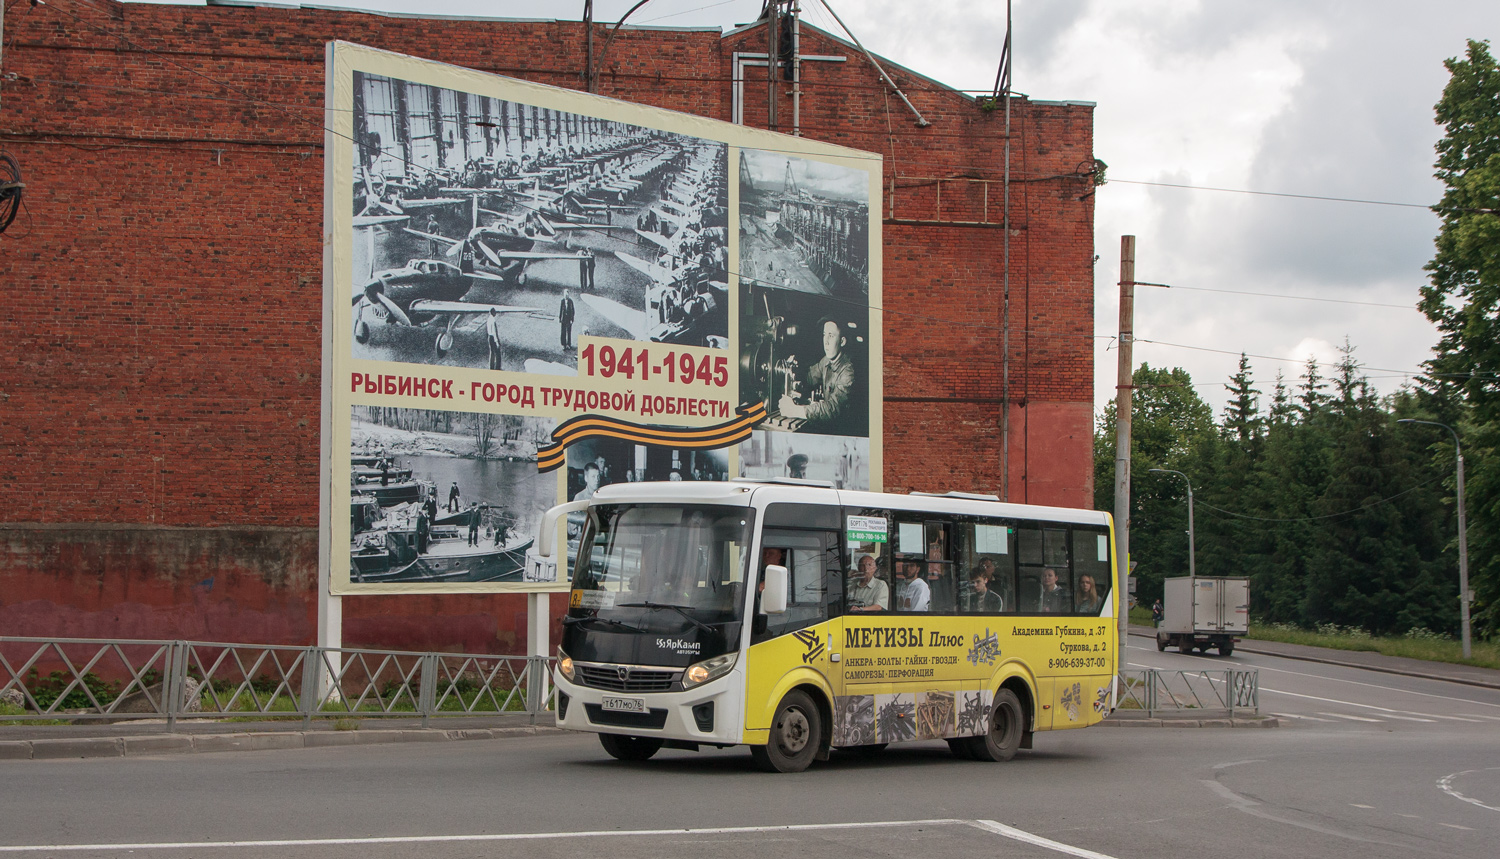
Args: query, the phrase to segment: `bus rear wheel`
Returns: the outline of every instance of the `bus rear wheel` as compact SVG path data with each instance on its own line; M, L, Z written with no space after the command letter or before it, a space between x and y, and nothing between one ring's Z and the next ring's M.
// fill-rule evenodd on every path
M644 761L650 759L662 746L662 741L658 739L606 734L598 734L601 745L610 756L620 761Z
M794 690L786 695L779 704L772 722L768 744L764 746L751 746L750 751L757 766L764 771L788 773L803 771L810 765L822 744L823 730L821 713L809 695L799 690Z
M1025 725L1025 718L1019 698L1009 689L1002 688L995 694L990 721L989 730L985 735L970 738L970 751L975 760L999 762L1011 760L1019 749Z

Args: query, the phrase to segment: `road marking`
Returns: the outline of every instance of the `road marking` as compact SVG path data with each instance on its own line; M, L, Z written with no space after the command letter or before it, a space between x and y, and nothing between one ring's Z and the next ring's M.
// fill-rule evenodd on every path
M1385 718L1407 721L1426 723L1436 723L1436 719L1414 717L1410 716L1398 715L1394 713L1386 713Z
M1492 767L1481 770L1471 770L1454 773L1440 778L1437 782L1437 786L1446 793L1460 800L1488 810L1500 811L1500 807L1488 805L1476 799L1469 797L1454 789L1452 783L1457 778L1474 772L1500 770L1500 767Z
M1421 692L1365 682L1265 666L1256 666L1259 670L1290 674L1291 675L1351 684L1387 691L1433 698L1449 701L1500 708L1500 704L1476 701L1431 693ZM1499 719L1500 717L1483 717ZM1474 714L1459 714L1469 716Z
M1451 828L1467 831L1474 831L1472 828L1464 826L1444 823L1440 823L1439 825Z
M1362 722L1373 723L1378 723L1382 721L1381 719L1328 712L1319 711L1319 715L1329 716L1338 719L1343 719Z
M1348 803L1353 807L1370 810L1372 810L1376 807L1372 806L1363 804L1352 803Z
M1475 714L1461 713L1463 714L1456 714L1461 717L1467 717L1481 719L1485 720L1500 721L1500 716L1494 716Z
M1112 856L1051 840L992 820L940 819L793 825L671 829L453 835L229 841L172 842L104 844L0 845L0 853L104 852L109 851L181 849L307 847L439 843L469 843L621 837L666 837L700 835L724 835L951 825L968 826L1057 852L1086 859L1117 859Z
M1239 761L1217 764L1210 767L1215 770L1219 770L1246 764L1265 762L1265 759L1250 759Z
M1390 842L1378 841L1364 838L1342 831L1319 825L1278 816L1264 809L1259 802L1238 794L1216 780L1210 779L1203 779L1199 782L1228 801L1232 807L1249 815L1345 839L1366 843L1390 844Z
M1115 859L1109 855L1057 842L990 820L975 820L968 823L973 827L993 832L1008 838L1085 859Z
M1259 691L1267 692L1318 701L1378 711L1383 714L1406 714L1410 716L1429 716L1440 719L1458 719L1458 717L1445 717L1432 714L1416 713L1361 703L1272 689L1262 686ZM1338 716L1338 714L1323 713L1322 715L1333 715Z
M1279 717L1327 723L1331 723L1335 720L1326 719L1312 716L1296 714L1274 713L1269 714Z
M1417 815L1401 813L1398 813L1398 815L1406 818L1415 819L1421 819L1421 817Z

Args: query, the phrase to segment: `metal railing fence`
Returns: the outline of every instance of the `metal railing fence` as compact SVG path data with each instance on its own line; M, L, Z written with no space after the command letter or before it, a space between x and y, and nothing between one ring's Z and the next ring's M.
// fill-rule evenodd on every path
M1195 714L1239 716L1259 714L1258 669L1224 669L1178 670L1148 668L1119 671L1119 694L1116 711L1139 711L1148 716L1168 712L1175 714L1191 711Z
M432 717L518 713L535 719L550 709L550 658L183 641L0 637L0 722L51 720L71 722L165 719L170 730L179 719L197 719L330 718L420 717L425 726Z

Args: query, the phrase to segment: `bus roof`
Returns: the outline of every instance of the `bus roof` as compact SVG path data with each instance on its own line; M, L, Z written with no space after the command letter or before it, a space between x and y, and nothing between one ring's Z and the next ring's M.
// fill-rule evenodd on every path
M836 504L844 506L902 511L1042 520L1101 526L1109 525L1109 513L1081 509L1009 503L954 496L923 494L901 494L838 490L818 486L798 485L780 481L772 482L731 480L616 483L597 490L592 500L604 503L662 503L751 505L755 496L764 495L777 502Z

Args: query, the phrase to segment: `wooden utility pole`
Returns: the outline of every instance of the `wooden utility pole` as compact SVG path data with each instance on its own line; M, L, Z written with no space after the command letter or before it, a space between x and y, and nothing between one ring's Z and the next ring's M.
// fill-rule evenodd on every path
M1120 610L1118 621L1119 649L1116 672L1124 670L1128 631L1130 558L1129 545L1131 490L1130 476L1133 375L1133 306L1135 267L1136 236L1126 235L1121 238L1119 296L1119 332L1116 406L1117 410L1115 493L1114 513L1118 570L1116 585Z

